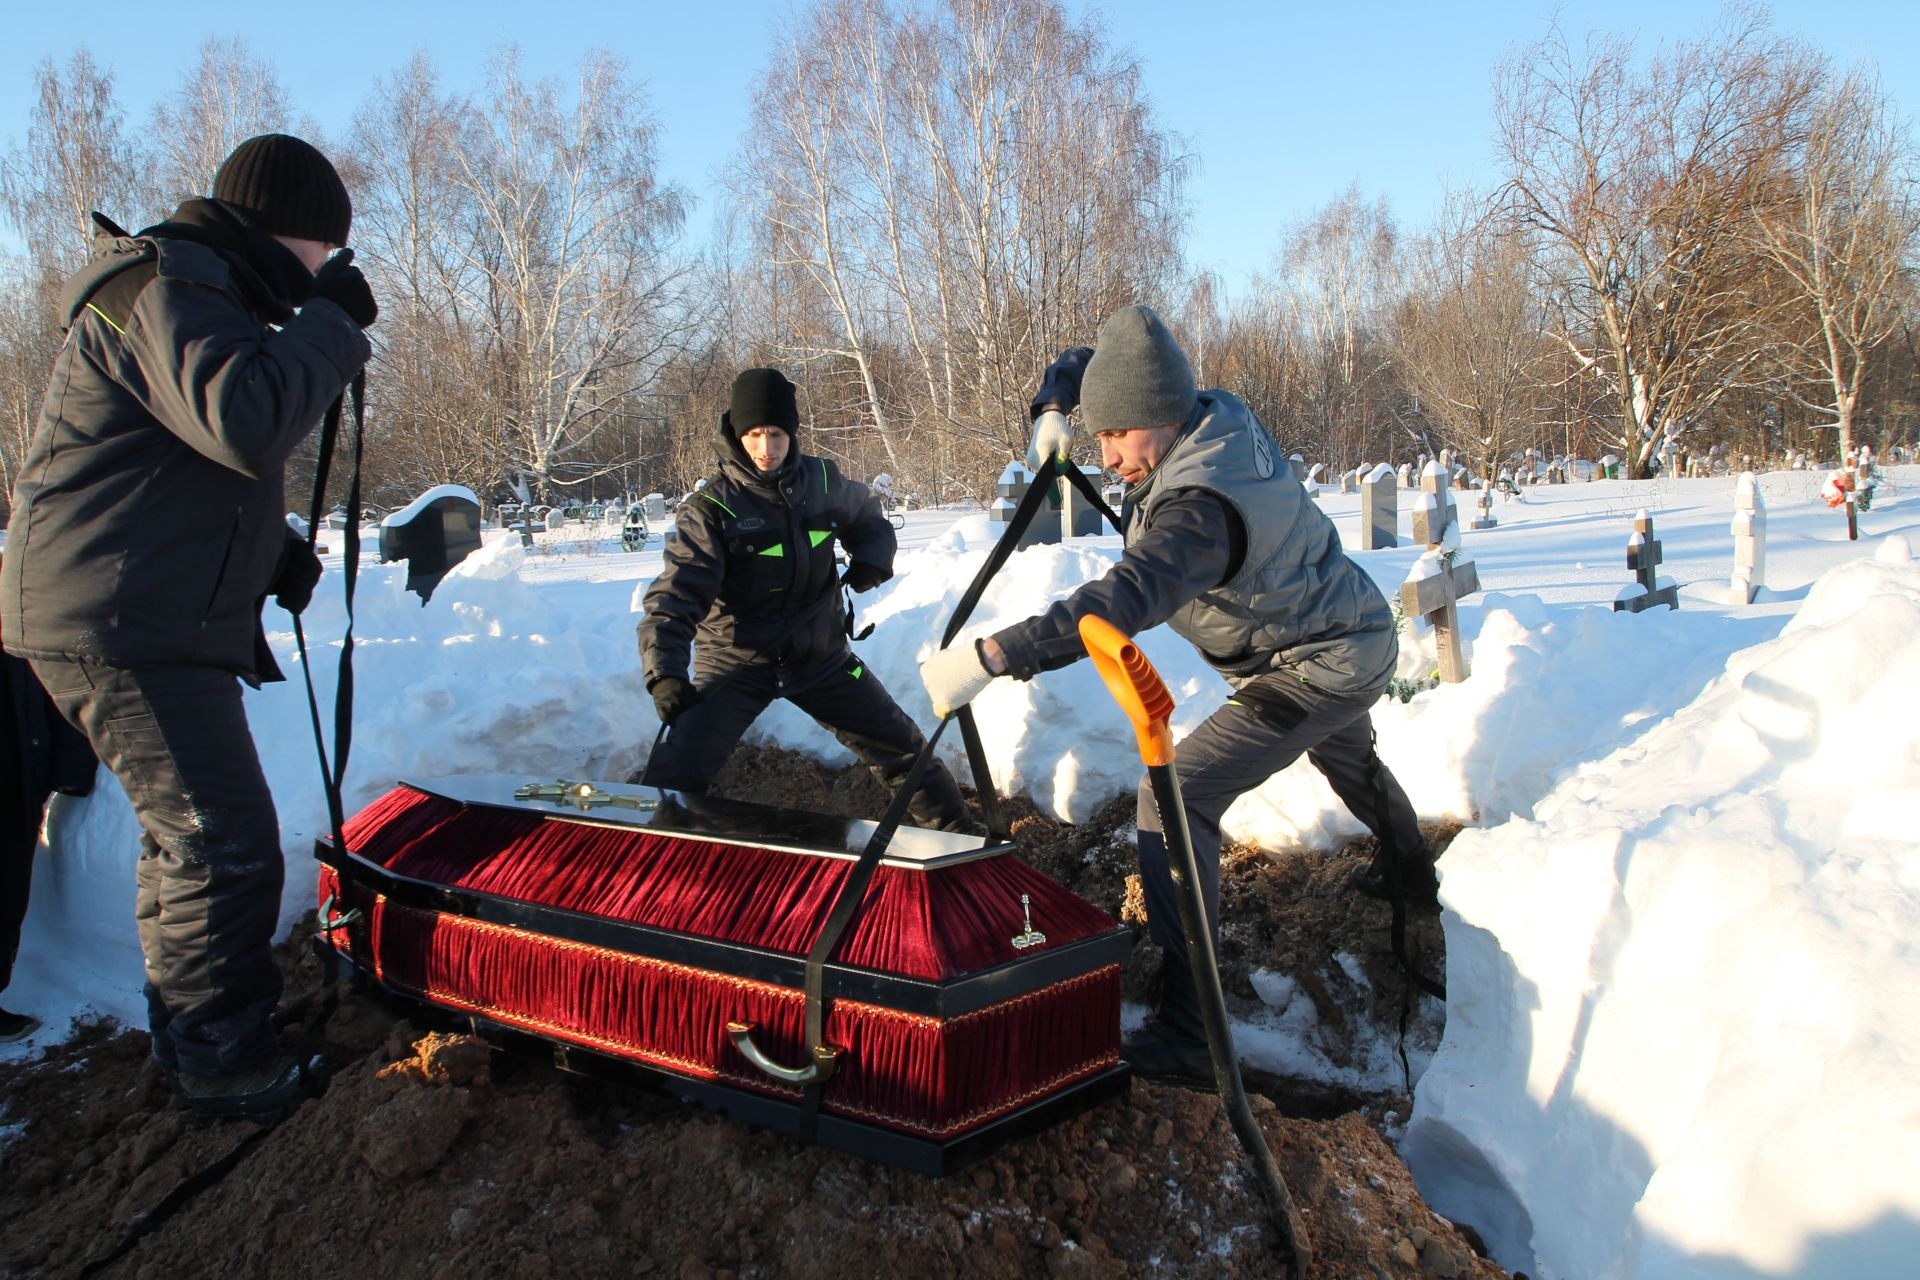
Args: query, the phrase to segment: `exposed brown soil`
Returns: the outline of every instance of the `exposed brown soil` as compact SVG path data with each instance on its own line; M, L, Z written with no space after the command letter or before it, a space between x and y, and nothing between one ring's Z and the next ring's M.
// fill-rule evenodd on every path
M373 998L347 993L321 1033L323 1052L341 1068L326 1094L250 1145L235 1168L97 1274L170 1280L220 1276L673 1276L1278 1276L1269 1212L1215 1096L1147 1085L943 1180L908 1174L743 1126L658 1095L610 1086L401 1021ZM173 1187L261 1132L242 1122L195 1126L173 1110L140 1032L86 1025L66 1045L31 1063L0 1067L1 1123L21 1127L0 1153L0 1276L73 1277L106 1256ZM1390 1091L1362 1095L1250 1072L1254 1109L1308 1230L1315 1277L1504 1276L1423 1204L1381 1128L1408 1100ZM1238 1017L1259 1011L1252 972L1287 974L1314 997L1330 1057L1398 1024L1405 979L1387 947L1387 909L1351 893L1344 881L1367 853L1363 842L1333 855L1231 850L1225 864L1223 978ZM1020 800L1010 806L1016 840L1029 861L1113 913L1138 921L1126 796L1078 827L1045 820ZM873 817L886 797L864 770L829 771L796 752L744 749L723 772L717 789L766 802ZM321 974L297 935L282 952L291 997L321 1008ZM1413 921L1409 948L1424 970L1441 969L1441 932L1428 917ZM1158 953L1142 942L1127 976L1129 998L1150 998ZM1429 1001L1411 1028L1415 1040L1438 1038Z

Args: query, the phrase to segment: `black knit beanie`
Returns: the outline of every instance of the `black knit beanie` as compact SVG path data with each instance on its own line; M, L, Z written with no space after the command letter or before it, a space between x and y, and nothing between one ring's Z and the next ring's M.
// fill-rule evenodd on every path
M214 180L212 196L243 211L260 230L272 234L343 246L347 241L352 217L351 198L333 165L312 145L285 134L264 134L243 141L222 164Z
M743 433L759 426L774 426L783 429L791 436L797 434L798 420L795 388L779 370L768 368L755 368L742 371L732 383L728 419L730 428L736 439Z
M1158 314L1144 306L1129 306L1109 318L1099 332L1096 348L1082 376L1080 410L1090 432L1184 424L1191 414L1198 394L1188 359Z

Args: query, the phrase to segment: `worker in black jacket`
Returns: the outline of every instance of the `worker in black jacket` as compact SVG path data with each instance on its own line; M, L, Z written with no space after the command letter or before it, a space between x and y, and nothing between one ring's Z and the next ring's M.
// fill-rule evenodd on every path
M866 486L845 479L831 461L798 452L796 389L778 370L744 370L734 381L718 444L719 474L681 504L663 570L646 592L639 639L647 685L669 735L648 763L644 781L651 786L702 794L753 720L776 698L785 697L828 729L890 786L899 785L922 745L923 735L850 648L840 586L867 591L890 579L896 542L892 527ZM971 827L958 787L943 765L933 762L908 808L917 825L957 830ZM842 578L836 567L835 543L845 548L851 563Z
M265 643L260 613L268 597L297 614L321 577L320 561L285 525L284 464L369 359L376 301L347 250L352 200L333 164L304 140L274 133L243 141L214 176L211 198L185 200L167 221L131 237L100 236L92 260L67 283L61 316L67 338L54 359L46 399L15 483L0 597L7 651L28 660L65 720L81 729L124 788L142 828L135 898L155 1063L170 1074L183 1105L203 1117L278 1118L311 1092L305 1064L279 1051L272 1015L283 985L271 951L285 881L280 824L242 704L241 686L281 678Z

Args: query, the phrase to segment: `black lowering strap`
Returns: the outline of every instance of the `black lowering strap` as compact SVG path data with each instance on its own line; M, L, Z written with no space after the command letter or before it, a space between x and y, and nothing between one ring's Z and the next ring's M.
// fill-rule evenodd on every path
M933 760L947 721L942 720L927 738L840 889L828 917L806 957L803 986L805 997L805 1042L809 1048L825 1045L825 1025L831 1006L825 995L825 968L862 901L875 872L907 812L912 799ZM800 1136L806 1141L814 1140L824 1081L804 1087Z
M985 562L960 599L942 637L939 648L946 649L965 626L988 585L1014 553L1040 507L1055 489L1053 479L1063 475L1095 509L1099 510L1116 531L1125 532L1119 517L1109 508L1085 474L1075 465L1055 459L1029 486ZM983 816L991 834L1002 839L1010 836L1002 817L984 747L971 706L965 706L956 711Z
M846 929L864 899L873 876L931 763L948 721L944 718L927 738L839 892L828 917L807 956L805 970L805 1042L809 1050L825 1046L825 1025L831 1006L824 993L825 968ZM964 626L990 582L1019 546L1019 541L1053 488L1042 476L1031 484L980 570L962 596L943 635L940 648L945 649ZM977 792L992 836L1007 836L982 743L969 707L962 707L953 718L960 721ZM1053 475L1065 474L1118 530L1121 524L1076 466L1052 462ZM809 1142L814 1137L824 1081L804 1086L800 1135Z
M353 621L353 602L359 561L362 467L364 432L364 374L357 374L344 394L329 408L322 425L307 538L310 550L316 547L325 512L326 490L345 403L350 399L354 418L353 461L346 502L346 523L342 532L344 592L347 619L336 687L334 725L335 754L330 764L312 674L312 669L300 616L294 614L293 623L328 806L331 832L336 848L345 849L342 789L351 743Z
M1411 1016L1414 988L1438 1000L1446 1000L1445 986L1417 969L1408 953L1406 941L1407 907L1399 885L1400 859L1418 856L1418 851L1404 851L1393 844L1387 835L1381 834L1375 837L1389 855L1384 864L1391 870L1386 879L1391 911L1390 946L1409 980L1403 988L1398 1025L1397 1050L1408 1092L1412 1093L1411 1069L1406 1050L1406 1038ZM1384 818L1388 808L1388 796L1383 762L1379 756L1376 736L1371 745L1370 777L1375 793L1376 813Z

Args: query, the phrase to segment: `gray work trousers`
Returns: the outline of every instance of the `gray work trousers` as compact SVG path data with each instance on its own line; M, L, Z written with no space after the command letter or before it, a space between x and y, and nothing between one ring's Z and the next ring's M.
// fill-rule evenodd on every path
M1209 925L1217 945L1219 929L1220 820L1233 802L1306 754L1349 810L1375 835L1383 850L1411 855L1423 847L1416 816L1407 796L1377 755L1369 710L1380 694L1340 698L1270 676L1243 690L1178 743L1175 763ZM1185 961L1187 952L1160 814L1148 777L1141 780L1138 801L1138 857L1151 940Z
M220 1075L247 1068L276 1051L270 1016L283 986L271 953L285 875L277 816L243 709L239 680L218 668L174 667L131 670L67 661L33 659L31 665L62 715L83 732L125 790L143 831L136 869L136 920L144 961L153 1057L164 1067L199 1075Z

